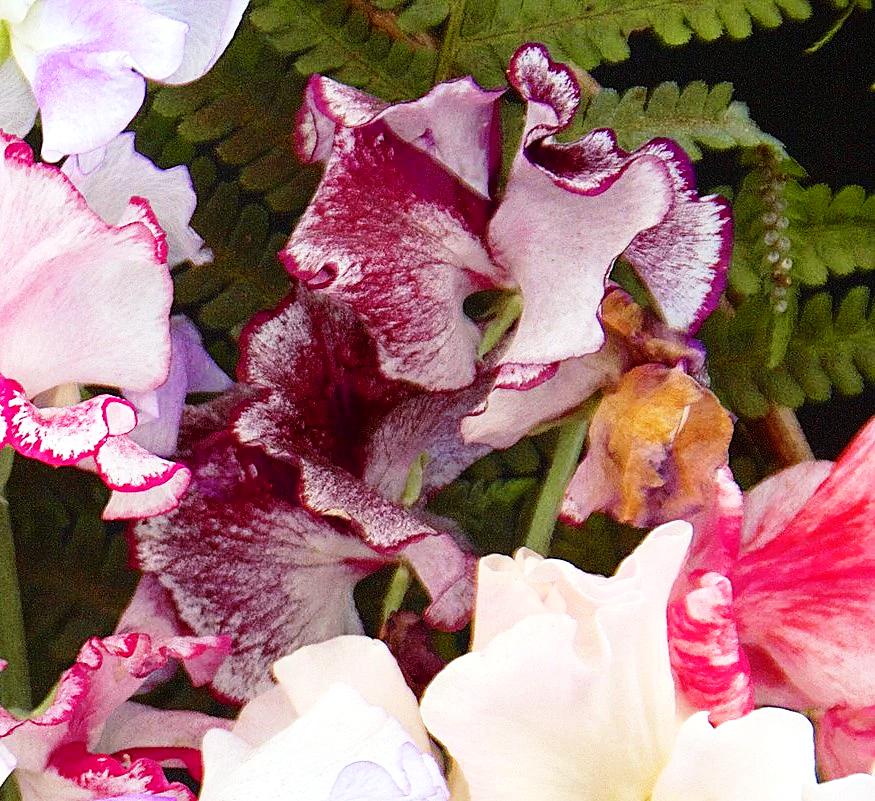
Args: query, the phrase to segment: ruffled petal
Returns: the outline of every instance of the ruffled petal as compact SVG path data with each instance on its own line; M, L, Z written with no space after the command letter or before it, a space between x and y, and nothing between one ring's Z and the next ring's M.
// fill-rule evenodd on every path
M386 380L378 368L374 344L350 310L300 288L277 311L258 316L241 337L240 381L262 389L262 397L241 405L233 431L241 443L260 447L265 453L292 466L298 475L298 497L308 510L355 532L367 546L387 556L401 556L412 566L433 599L425 614L427 622L452 631L466 624L470 611L472 562L449 533L440 531L377 490L398 492L413 462L423 453L447 458L442 466L427 473L431 486L452 478L482 450L463 446L454 429L463 415L477 403L465 393L441 396L426 393L418 396L412 386ZM390 443L380 428L384 421L409 421L408 432ZM410 422L416 408L423 416ZM400 466L406 455L411 458L405 469ZM378 489L370 487L365 478L378 484ZM482 394L484 386L471 389Z
M730 575L735 594L735 607L741 637L753 670L758 703L778 703L800 709L875 705L875 654L871 647L871 633L875 628L875 495L870 491L875 482L875 419L867 424L838 459L827 479L821 482L805 504L771 539L764 535L750 537ZM811 464L816 479L822 477L822 466ZM802 491L809 491L814 481L802 481ZM775 503L784 504L784 494L772 496ZM762 514L761 520L769 521L772 515Z
M445 801L450 797L432 754L420 751L411 741L401 725L383 710L366 702L355 690L338 683L330 688L302 717L258 747L252 748L233 734L220 731L209 732L204 739L205 778L200 797L200 801L249 801L253 798L283 797L291 786L298 797L339 801L417 801L424 798Z
M94 458L95 468L103 480L113 491L103 514L104 520L139 518L164 513L175 507L187 489L190 479L190 472L182 464L169 461L153 455L141 447L129 437L118 436L108 439L99 448Z
M18 779L26 798L93 798L103 787L98 783L104 778L115 777L159 783L165 781L158 765L148 759L139 764L124 766L112 757L89 753L87 749L102 737L114 711L142 687L153 672L162 670L169 660L200 659L206 650L227 650L227 642L213 638L178 638L153 640L140 632L102 638L92 638L82 648L73 667L63 674L56 689L53 701L45 711L36 717L20 720L0 709L0 739L18 758ZM97 783L90 794L53 794L52 788L70 790L68 782L85 789L92 778ZM139 783L119 784L120 792L151 789L156 785ZM94 775L86 774L93 769Z
M856 773L870 774L875 768L875 706L864 708L834 707L828 710L816 723L816 737L818 765L822 774L828 778L836 779Z
M223 392L234 384L205 351L200 333L185 315L177 315L171 318L171 363L167 379L161 387L148 393L126 392L125 396L136 405L140 413L140 422L130 437L146 450L161 456L169 456L176 452L180 424L187 394L194 392Z
M550 137L568 125L579 103L579 90L571 69L552 61L542 45L525 45L513 56L508 73L511 83L528 103L526 127L502 202L489 228L490 251L520 285L524 304L516 334L502 359L505 364L547 365L596 351L605 339L597 318L608 272L617 256L629 248L664 317L673 325L686 328L710 311L723 284L728 263L729 219L722 201L698 198L692 188L690 164L678 147L664 140L655 141L630 154L619 149L611 131L595 131L573 144L556 144ZM670 282L673 294L664 293L662 283ZM671 255L672 259L666 267L660 260ZM698 261L688 265L686 257L697 257Z
M668 626L671 661L678 688L693 707L710 711L710 719L716 723L746 715L754 709L754 692L751 683L750 668L740 642L732 604L732 588L728 578L717 573L706 573L691 580L689 588L680 600L670 604L668 608Z
M5 442L21 454L55 466L76 464L87 457L94 456L107 440L128 433L136 426L137 417L132 405L122 399L107 395L100 395L67 407L39 409L28 401L21 386L15 382L0 377L0 411L5 423Z
M308 84L296 131L296 146L302 161L327 161L338 129L366 126L381 120L400 138L428 155L484 197L488 197L499 165L500 155L498 104L504 90L484 90L468 77L438 84L420 99L392 105L326 77L314 74Z
M303 645L362 630L351 594L357 582L392 559L375 551L356 537L338 530L289 500L295 478L262 458L243 462L231 443L223 439L202 452L193 469L192 489L171 514L142 521L132 530L133 552L140 568L154 574L169 591L183 623L200 635L230 634L234 649L216 676L212 686L226 697L241 701L270 686L270 664Z
M502 602L513 596L503 591L499 600L488 585L479 585L474 629L483 623L496 632L482 646L450 663L426 690L421 703L423 720L458 765L472 801L513 800L576 801L589 797L648 798L662 765L668 760L676 730L674 687L669 667L664 610L670 588L689 544L690 528L681 522L654 531L611 579L560 568L555 560L528 560L507 566L514 596L524 601L510 608ZM487 623L494 615L503 621L503 631Z
M95 169L86 169L79 156L72 156L64 161L61 169L83 196L90 207L109 225L118 225L124 216L132 195L147 198L159 225L166 234L168 250L167 263L170 268L187 261L200 265L211 260L212 254L204 245L203 239L191 228L190 221L196 207L197 201L187 166L182 165L166 170L157 167L147 158L136 151L134 133L123 133L111 140L103 151L103 158Z
M320 187L281 255L289 272L313 289L333 297L354 310L375 339L382 371L389 377L403 379L437 390L461 388L473 382L480 334L477 326L464 315L462 304L467 294L496 285L502 278L481 244L488 211L487 201L464 185L426 154L399 138L383 120L362 127L337 130Z
M416 698L406 685L400 669L386 646L381 641L359 636L344 636L301 648L276 663L273 670L279 685L299 716L305 715L334 684L344 684L352 688L367 702L384 710L401 724L410 739L423 752L431 750L428 736L422 723Z
M187 83L204 75L215 63L227 47L239 25L250 0L140 0L143 5L167 17L183 22L188 26L182 62L173 74L162 79L166 82L173 84Z
M13 53L30 83L40 108L43 130L43 158L53 162L70 153L86 153L106 144L127 125L139 109L145 96L145 77L161 80L175 72L182 61L187 26L162 14L153 12L134 0L115 0L111 4L99 0L42 0L20 25L15 26L12 41Z
M639 526L653 525L671 519L689 519L710 507L716 471L728 462L728 448L732 433L732 419L714 395L681 370L650 364L633 369L624 375L616 390L603 398L592 420L587 453L569 485L562 506L563 519L582 523L593 511L606 511L624 522Z
M8 58L0 64L0 130L16 136L26 136L33 127L38 109L37 103L30 86L14 58Z
M750 801L755 798L771 801L800 801L803 788L815 785L814 756L811 723L801 714L781 709L759 709L738 720L732 720L715 727L710 724L706 713L700 713L689 718L680 729L670 761L660 775L652 796L653 801L689 801L706 798L710 801Z
M29 397L62 384L71 383L125 386L138 390L153 389L165 380L169 359L168 314L172 298L172 283L166 266L164 238L144 201L137 201L124 225L111 228L93 212L57 168L34 163L32 153L22 141L9 137L0 140L0 238L6 244L0 258L0 293L4 308L0 320L0 373L19 382Z

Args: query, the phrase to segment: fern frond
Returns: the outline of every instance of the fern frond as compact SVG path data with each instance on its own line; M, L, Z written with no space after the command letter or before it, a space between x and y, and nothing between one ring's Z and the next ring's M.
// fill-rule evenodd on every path
M774 368L766 368L770 346L768 326L763 324L766 300L756 296L745 300L736 311L719 310L708 321L701 332L709 350L709 367L714 389L725 405L743 417L758 418L766 414L771 403L797 408L807 401L823 402L829 399L834 389L844 395L858 395L866 384L875 384L875 304L871 303L869 287L859 286L848 291L834 312L832 296L827 292L817 293L806 300L797 315L788 313L792 323L784 360Z
M634 31L651 30L668 45L679 45L688 42L694 34L708 42L727 34L734 38L745 38L752 33L754 22L766 27L776 27L784 17L798 20L807 18L811 11L807 0L666 0L657 4L649 0L593 0L587 3L565 0L454 0L451 16L461 19L456 32L445 39L440 61L449 65L448 74L472 74L485 84L501 84L509 57L518 46L528 41L542 42L549 46L555 58L572 62L587 70L605 62L618 62L630 57L629 36Z
M233 370L235 337L243 323L256 311L274 305L289 288L288 276L275 257L287 239L294 218L306 205L318 181L319 169L299 164L292 151L291 135L304 84L291 59L278 56L249 25L244 24L223 58L206 77L186 86L160 88L152 97L149 106L136 120L137 148L164 167L188 163L199 199L193 225L214 252L214 263L199 266L183 265L174 274L176 308L191 316L205 334L209 349L225 369Z
M411 99L430 89L436 58L436 45L423 31L432 25L439 24L448 13L448 3L431 0L415 0L398 14L395 10L402 2L367 2L363 0L256 0L250 16L251 23L262 32L279 54L294 56L293 63L302 76L317 72L329 74L345 83L362 88L386 100Z
M694 81L681 90L675 82L662 83L652 90L642 87L634 87L621 94L611 89L603 89L593 96L582 114L576 119L569 136L575 136L592 129L605 127L614 129L623 148L631 150L656 137L666 137L676 140L694 161L702 158L702 148L717 150L764 145L784 156L784 148L778 140L762 131L750 118L747 106L741 102L732 100L733 86L729 83L721 83L709 88L703 81Z
M745 296L763 290L777 261L771 253L790 258L789 276L795 285L816 286L824 284L830 274L844 276L856 270L875 269L875 196L867 196L860 186L846 186L835 194L823 183L807 188L781 170L764 166L747 175L734 201L735 246L730 276L731 288Z

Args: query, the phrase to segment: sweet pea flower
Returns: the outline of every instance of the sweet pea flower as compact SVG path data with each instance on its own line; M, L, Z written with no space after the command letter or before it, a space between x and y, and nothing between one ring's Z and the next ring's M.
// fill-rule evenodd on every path
M325 173L314 198L281 255L289 272L314 290L332 296L353 309L375 339L383 373L442 391L469 385L475 377L480 329L463 314L463 301L471 292L491 288L514 289L522 296L522 315L498 362L495 389L530 389L552 377L564 361L598 351L605 339L597 315L612 264L620 254L637 270L663 319L672 327L693 331L714 306L725 282L731 232L728 208L722 198L697 196L690 162L675 143L657 139L628 154L617 147L613 132L598 129L574 143L558 144L553 137L569 126L581 99L572 69L552 61L544 46L529 44L515 52L508 71L510 83L527 103L525 130L501 200L494 199L500 156L498 105L502 91L485 91L468 78L440 84L419 100L392 106L321 76L311 77L296 133L301 159L325 163Z
M205 74L224 51L238 27L249 0L25 0L4 0L0 7L0 128L22 136L32 127L37 111L41 113L44 160L57 161L66 154L88 153L107 145L133 118L145 99L146 79L175 84L189 82Z
M419 715L417 703L387 648L380 642L365 637L345 636L300 649L273 665L278 684L246 704L231 730L208 730L203 741L204 779L199 801L249 801L253 799L287 799L291 801L448 801L449 793Z
M420 707L427 730L445 746L456 767L449 778L453 797L473 801L748 801L810 801L840 797L875 799L875 777L857 775L838 784L816 784L812 725L801 715L784 709L762 709L715 727L704 712L690 714L677 697L669 661L666 610L672 585L683 563L691 537L691 526L678 520L655 529L610 578L586 574L567 563L522 550L515 557L489 556L480 561L471 652L448 664L425 691Z
M31 718L20 719L0 708L0 743L13 754L17 762L14 774L23 801L90 801L94 799L140 797L194 801L194 797L183 784L167 781L160 765L185 766L197 777L200 772L199 743L206 730L225 725L224 721L201 713L157 710L128 700L173 659L182 662L194 677L205 679L214 673L229 645L224 638L167 637L154 639L143 633L129 632L104 638L92 638L81 648L75 664L62 675L48 708Z
M690 558L675 588L668 613L672 662L680 689L692 707L709 710L714 721L737 717L757 705L772 704L812 713L818 721L818 753L821 769L828 776L842 776L855 771L870 771L875 763L875 655L870 643L875 624L875 449L875 420L870 421L835 462L805 462L782 471L760 483L744 496L725 474L713 510L697 532Z
M29 457L55 465L76 465L96 471L113 492L103 516L108 519L153 514L172 508L186 488L190 476L183 466L154 456L127 437L139 420L131 402L105 394L80 402L78 384L124 387L137 392L151 392L166 380L170 354L168 314L172 298L172 284L166 264L167 242L146 199L132 197L117 224L108 224L92 211L64 174L52 165L36 163L27 144L4 134L0 139L0 231L4 310L0 343L0 442Z
M489 448L462 442L459 422L488 392L488 378L460 391L436 393L384 377L379 368L374 343L356 316L344 307L299 285L277 309L257 315L242 333L237 386L211 403L189 408L183 414L180 457L193 473L191 490L172 513L141 522L131 531L131 552L139 567L167 589L181 621L198 635L229 633L234 647L212 684L220 694L242 702L269 684L269 665L294 649L342 634L361 634L362 626L352 597L359 580L387 565L403 561L419 579L432 600L423 613L427 624L450 632L465 626L471 614L474 560L461 538L444 522L401 502L412 467L423 464L420 492L422 499L451 480Z

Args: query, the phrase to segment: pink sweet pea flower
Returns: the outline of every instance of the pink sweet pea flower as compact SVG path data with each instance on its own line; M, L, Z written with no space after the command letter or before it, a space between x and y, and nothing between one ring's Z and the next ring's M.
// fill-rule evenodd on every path
M689 562L674 591L669 616L673 668L689 703L698 708L710 710L715 720L733 718L759 704L776 704L822 716L818 737L821 766L826 775L839 776L857 770L869 771L875 761L875 735L872 724L875 701L875 655L870 643L875 626L875 495L875 420L869 422L835 462L806 462L787 469L755 486L743 499L729 477L724 474L712 514L699 528Z
M127 436L138 424L134 406L117 396L101 395L79 403L78 383L117 386L143 392L154 390L167 378L170 340L167 317L172 297L172 285L166 263L167 243L146 199L133 197L116 225L109 225L94 213L58 168L35 162L27 144L5 134L0 140L0 179L3 201L0 205L0 232L4 311L0 329L0 442L29 457L55 465L77 465L95 470L114 492L104 513L105 518L137 517L171 509L186 488L190 475L182 466L151 455Z
M493 555L480 560L471 652L451 662L427 687L421 703L422 720L456 763L448 778L453 797L473 801L659 801L810 801L843 798L870 801L875 795L875 778L861 775L839 783L816 784L812 725L800 714L782 709L762 709L714 727L705 712L690 713L679 700L672 677L667 637L666 610L673 582L685 560L691 526L676 520L653 531L611 578L587 574L560 560L545 559L523 548L514 558Z
M12 53L0 67L0 128L24 136L32 126L38 109L41 113L44 159L55 162L67 154L87 153L102 147L126 127L144 102L147 79L176 84L191 81L206 73L228 46L249 0L34 0L7 1L0 5L0 23L7 25Z
M128 701L156 672L160 673L170 660L180 660L195 675L210 676L229 647L225 638L174 637L153 639L142 633L129 633L90 639L81 649L75 664L62 675L49 708L33 718L19 719L0 708L0 741L18 760L14 775L24 801L82 801L143 795L185 801L194 801L194 796L181 784L166 780L160 764L185 767L198 778L200 773L199 745L204 732L226 722L200 713L158 710Z
M275 663L273 670L278 684L246 704L231 730L208 731L203 741L204 779L200 801L247 801L251 799L286 798L317 801L448 801L450 796L421 720L415 697L405 684L400 671L383 643L363 637L346 636L302 648Z
M528 103L525 132L500 203L491 198L499 156L497 116L500 91L483 91L470 78L440 84L419 100L391 106L323 77L312 77L296 133L302 159L326 163L322 183L281 255L291 273L309 286L352 307L375 339L384 374L435 389L459 388L473 381L480 330L463 314L463 298L480 288L514 288L522 294L523 314L501 357L496 388L529 389L552 377L564 361L597 351L605 339L597 317L609 269L621 253L637 269L663 318L674 328L695 329L713 307L725 282L731 232L728 208L722 198L697 196L690 162L675 143L657 139L628 154L619 149L610 130L595 131L572 144L559 144L552 138L569 125L581 98L572 70L551 60L542 45L524 45L512 58L508 74L512 85Z
M352 591L361 578L401 559L410 566L432 599L423 614L428 625L454 631L468 623L472 598L474 558L445 523L399 503L412 466L426 456L422 482L423 498L450 481L487 449L461 442L459 420L482 401L489 383L484 379L461 391L436 393L386 378L379 369L373 341L351 310L299 286L278 309L256 316L242 334L237 387L209 404L187 409L183 418L182 457L193 473L192 489L172 513L143 522L132 530L132 551L139 566L167 589L184 624L198 634L229 633L233 639L233 651L212 684L217 691L235 700L247 700L269 682L269 667L278 658L304 645L362 631Z

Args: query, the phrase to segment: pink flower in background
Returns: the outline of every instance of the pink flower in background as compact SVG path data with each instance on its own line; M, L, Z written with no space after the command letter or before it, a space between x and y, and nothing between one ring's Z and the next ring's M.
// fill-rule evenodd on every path
M145 99L146 79L176 84L194 80L208 71L227 47L248 4L248 0L6 0L0 4L0 22L8 27L10 52L0 66L0 128L22 136L30 130L39 109L43 135L43 158L53 162L68 154L87 153L107 145L133 118Z
M875 654L870 644L875 625L875 419L864 427L836 462L805 462L780 472L755 487L743 498L726 475L712 513L696 533L691 558L674 592L669 617L673 667L688 700L694 707L710 710L715 720L741 715L756 704L773 704L816 713L821 719L818 734L820 767L828 777L869 770L875 762Z
M605 338L597 317L609 269L621 253L637 269L663 318L673 327L693 330L711 310L724 285L732 232L728 209L722 198L698 198L689 161L675 143L657 139L630 154L618 149L611 131L594 131L573 144L557 144L552 136L568 127L579 103L579 89L570 68L552 62L543 46L526 44L515 53L509 69L510 82L528 104L525 131L501 201L492 198L500 155L496 114L501 91L484 91L468 78L441 84L420 100L390 106L324 77L312 77L297 129L299 151L304 160L325 162L325 174L313 200L281 255L291 273L317 291L328 294L355 310L375 339L383 372L436 390L462 387L474 380L480 331L463 313L462 300L475 290L502 287L521 292L523 313L500 358L496 388L531 389L554 375L563 361L599 350Z
M560 560L546 559L522 548L514 558L492 555L480 560L471 652L451 662L435 678L422 696L421 712L428 731L441 742L456 765L448 780L454 797L478 801L738 801L763 798L772 801L870 801L875 795L875 779L867 774L817 785L812 726L801 714L782 709L762 709L714 727L705 713L687 710L677 695L670 664L665 612L674 580L683 564L690 538L690 525L677 520L653 531L611 578L587 574Z
M63 674L45 711L31 718L21 720L0 708L0 742L18 760L14 775L24 801L87 801L94 799L126 797L132 793L184 801L195 801L184 785L166 780L160 765L187 767L196 778L200 771L199 743L206 730L227 724L223 720L194 712L158 710L128 701L156 673L162 672L169 660L178 660L203 681L213 674L228 647L224 638L165 637L153 639L141 633L123 633L104 638L91 638L82 648L75 664Z
M382 643L363 637L346 636L302 648L277 662L272 669L278 684L246 704L231 730L207 731L203 745L205 777L199 801L244 801L283 797L329 801L447 801L450 796L419 714L416 699L406 685L397 664Z
M166 263L167 243L146 199L133 197L115 225L109 225L94 213L57 167L36 163L27 144L10 136L0 139L0 239L4 246L0 259L3 306L0 343L0 441L26 456L55 465L77 465L95 470L114 492L104 514L106 518L137 517L171 509L187 486L189 474L182 466L151 455L127 436L137 426L137 412L127 400L104 394L79 402L78 384L117 386L145 393L159 387L167 376L170 354L168 314L172 297L172 285Z

